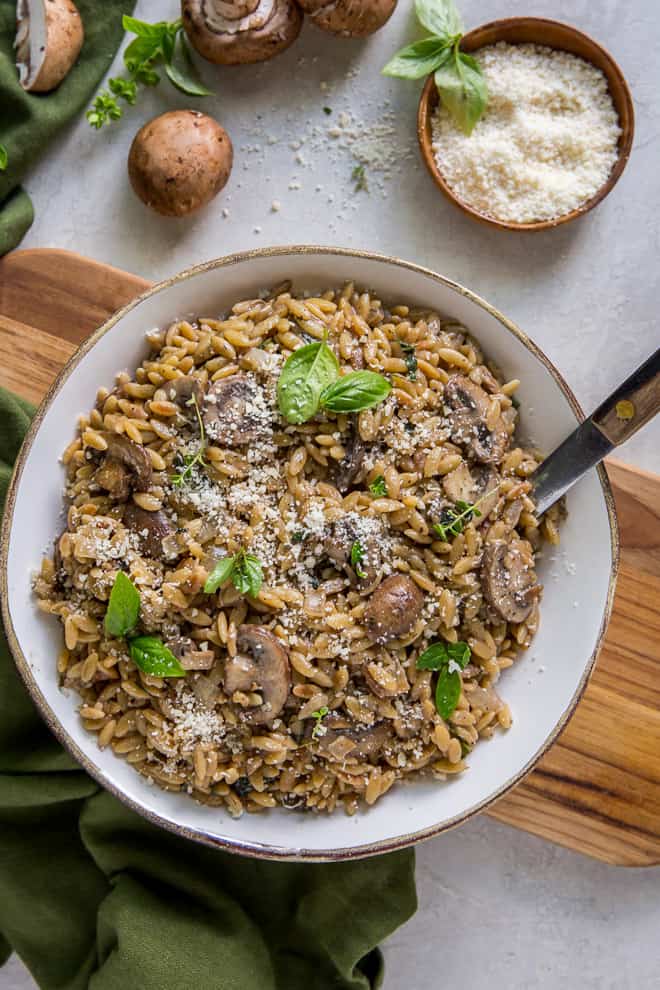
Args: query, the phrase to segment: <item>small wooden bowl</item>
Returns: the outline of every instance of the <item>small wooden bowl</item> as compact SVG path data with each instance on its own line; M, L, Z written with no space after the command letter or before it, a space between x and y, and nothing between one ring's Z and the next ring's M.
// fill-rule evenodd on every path
M595 41L572 26L548 19L531 17L514 17L494 21L478 27L464 35L460 46L463 51L472 53L481 48L502 41L513 44L532 43L570 52L593 64L604 73L619 119L621 134L619 139L618 158L607 180L593 196L577 209L553 219L524 223L500 220L484 215L460 198L448 184L438 166L433 153L431 120L439 99L433 76L429 76L420 97L417 126L419 143L424 161L434 181L444 194L467 214L479 221L495 227L516 231L536 231L559 226L587 213L605 198L617 182L630 156L634 133L634 113L631 95L623 73L613 57Z

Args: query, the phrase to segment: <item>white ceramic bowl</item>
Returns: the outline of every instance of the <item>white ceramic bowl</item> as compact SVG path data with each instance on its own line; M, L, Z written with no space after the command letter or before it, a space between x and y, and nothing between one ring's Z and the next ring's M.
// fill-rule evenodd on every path
M39 612L30 588L30 579L61 526L63 471L57 458L72 438L77 415L92 406L99 386L112 387L117 371L135 367L146 354L144 332L190 314L216 314L234 302L290 277L297 290L317 289L352 279L387 301L423 304L464 323L509 378L519 378L522 428L548 452L574 428L581 414L573 395L549 361L524 334L483 300L451 281L415 265L377 255L318 247L291 247L252 252L220 259L191 269L155 287L115 315L83 344L55 382L33 423L17 465L7 505L2 538L3 618L17 665L37 706L57 737L90 774L125 803L154 822L190 838L254 856L297 859L347 859L392 850L436 834L467 819L502 795L526 774L558 734L578 702L592 668L611 609L617 563L617 534L611 494L604 472L591 471L568 495L569 516L562 528L560 549L546 549L538 571L545 587L539 632L530 650L503 676L499 690L513 709L513 729L475 747L468 772L446 783L430 781L398 784L372 808L349 818L339 811L329 816L279 810L234 820L223 810L200 805L186 796L152 787L123 760L97 748L95 737L84 730L76 713L78 696L59 690L55 664L63 633L58 621Z

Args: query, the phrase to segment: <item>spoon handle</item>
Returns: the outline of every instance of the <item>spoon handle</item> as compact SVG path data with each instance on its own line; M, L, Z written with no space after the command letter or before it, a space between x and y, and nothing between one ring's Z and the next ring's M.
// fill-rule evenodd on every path
M543 513L555 502L587 471L596 465L615 447L629 438L660 411L660 348L620 386L571 434L541 463L531 478L537 514Z

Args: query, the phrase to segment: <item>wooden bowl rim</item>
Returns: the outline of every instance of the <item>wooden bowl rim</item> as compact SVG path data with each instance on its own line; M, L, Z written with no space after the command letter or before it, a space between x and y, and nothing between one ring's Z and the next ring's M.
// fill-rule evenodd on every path
M591 198L575 209L558 217L540 221L522 222L500 220L482 213L459 197L448 184L437 164L433 153L430 123L430 116L438 101L433 74L428 76L420 96L417 119L417 132L422 157L435 183L447 197L465 213L482 223L498 228L521 232L530 232L557 227L586 214L601 202L615 186L629 160L633 143L635 126L634 107L630 89L622 70L610 52L588 34L565 22L541 17L520 16L498 19L485 23L466 32L461 41L461 47L466 51L474 51L486 45L472 45L475 36L485 31L503 32L516 27L548 27L558 28L586 42L601 53L604 63L608 63L612 74L617 78L621 88L621 103L627 110L628 124L624 127L619 107L615 105L622 131L619 141L618 157L607 179ZM541 39L529 43L566 50L549 45ZM504 37L486 43L491 46ZM614 101L608 77L608 89ZM592 64L591 59L577 55Z

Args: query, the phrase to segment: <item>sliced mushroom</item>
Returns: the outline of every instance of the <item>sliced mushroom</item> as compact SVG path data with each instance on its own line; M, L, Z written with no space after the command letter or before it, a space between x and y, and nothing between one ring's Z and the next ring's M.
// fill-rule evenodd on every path
M141 552L152 559L162 559L167 556L163 546L163 540L173 534L173 528L168 518L162 510L152 511L145 510L131 502L126 504L122 518L123 524L137 536Z
M424 601L422 592L412 579L403 574L394 574L387 578L376 588L364 613L364 617L367 634L373 642L381 644L405 636L413 627L420 617Z
M245 375L237 374L225 379L221 379L211 385L205 396L203 414L204 427L208 435L222 445L230 447L254 441L263 432L265 423L264 413L257 400L257 384Z
M382 574L382 557L377 530L365 533L364 528L360 526L360 519L356 514L350 513L335 520L329 528L323 540L324 549L328 558L347 574L351 582L362 596L368 594L379 584ZM352 562L352 550L357 541L360 545L362 552L362 559L354 566Z
M66 76L78 58L84 39L84 30L80 15L72 0L18 0L16 15L17 30L14 44L20 85L28 92L47 92L57 87Z
M152 464L147 450L142 446L120 434L106 432L102 434L107 444L106 460L118 462L128 469L130 476L129 480L131 489L142 492L148 490L152 482ZM118 477L113 468L109 478Z
M338 490L343 494L347 492L360 473L363 463L366 450L364 443L359 433L356 416L351 418L350 435L346 445L346 456L339 462L335 479L335 484Z
M401 739L410 739L415 737L420 731L424 723L424 717L419 703L414 704L398 702L398 715L392 720L395 733Z
M101 488L120 501L126 501L130 493L132 474L125 464L111 457L107 457L94 474L94 480Z
M282 711L290 690L290 666L287 652L277 637L268 629L262 626L245 624L239 627L236 643L238 653L225 661L224 689L229 698L237 691L245 692L256 691L261 693L263 701L261 706L248 711L244 719L254 724L262 724L272 721Z
M398 659L384 652L383 658L367 663L363 670L365 681L372 692L379 698L383 699L392 698L407 692L410 686L404 668Z
M474 524L478 526L486 519L497 503L500 479L496 470L489 465L474 464L469 467L466 462L462 462L457 468L447 474L443 479L443 488L446 494L454 503L461 500L471 504L478 503L478 510L480 514L473 517Z
M201 412L204 391L200 380L191 376L183 376L167 382L163 387L166 398L178 406L184 418L196 422L195 403Z
M386 722L382 721L367 727L358 727L341 716L329 716L323 721L323 726L326 731L315 741L318 753L342 763L345 758L367 759L378 756L391 738L390 728Z
M267 60L285 49L296 40L302 25L302 16L295 0L183 0L182 5L183 26L192 44L203 57L214 63L228 65L252 63Z
M298 0L299 4L315 25L324 30L350 38L365 37L380 29L389 19L396 6L397 0Z
M453 441L465 445L474 459L482 463L497 463L501 461L509 441L509 436L503 418L499 417L494 429L489 429L486 423L490 403L490 399L484 390L463 376L454 374L447 382L444 393L444 400L450 411L448 418Z
M213 650L207 649L199 649L194 641L188 637L178 637L165 643L185 670L210 670L215 664L215 654Z
M487 544L484 550L481 568L481 576L485 598L499 616L504 620L515 623L521 623L528 617L540 595L541 590L534 568L534 559L530 546L522 541L510 543L503 540L496 540Z

